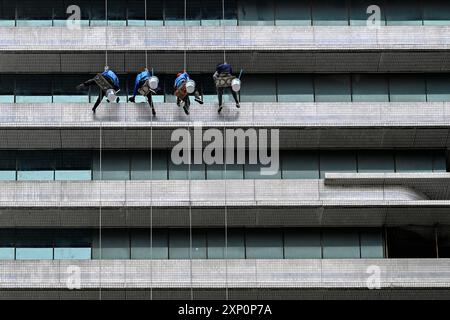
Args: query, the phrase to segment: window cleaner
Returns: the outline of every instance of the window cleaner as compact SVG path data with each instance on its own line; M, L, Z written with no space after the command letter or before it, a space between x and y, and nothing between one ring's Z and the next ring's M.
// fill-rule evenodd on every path
M201 98L199 92L195 88L195 82L191 79L186 71L182 73L178 73L176 78L174 84L175 93L174 94L177 98L177 106L182 107L186 115L189 115L190 102L189 95L190 94L194 93L195 97L195 101L199 103L199 104L203 104L203 100Z
M238 97L237 92L239 92L241 87L240 78L241 74L238 79L232 75L232 69L231 65L225 62L222 64L217 64L216 71L213 76L216 85L218 96L219 106L218 113L222 112L223 106L223 94L225 88L231 88L231 92L234 99L236 103L236 107L240 109L240 105Z
M138 74L136 78L134 87L133 96L129 98L129 102L135 103L135 98L138 93L147 98L149 104L152 111L152 115L156 117L156 113L152 97L152 94L156 94L156 90L158 89L159 81L158 77L153 75L153 69L151 72L146 68L142 72Z
M88 80L85 82L77 86L77 89L82 89L96 84L100 89L98 98L93 107L92 110L95 114L97 108L105 96L107 97L107 102L114 102L119 103L120 99L117 94L120 90L119 83L119 79L115 73L106 66L104 72L96 75L93 79Z

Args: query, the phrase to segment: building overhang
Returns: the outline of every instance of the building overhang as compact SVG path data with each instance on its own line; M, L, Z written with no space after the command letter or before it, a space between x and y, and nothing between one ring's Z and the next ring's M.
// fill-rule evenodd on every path
M103 149L169 148L178 143L171 141L171 135L174 130L180 128L193 129L197 127L210 128L257 128L280 129L280 149L357 148L374 149L405 148L446 148L450 146L450 103L445 102L403 103L376 103L343 102L339 103L242 103L241 109L237 109L231 104L226 104L222 114L218 115L215 103L205 103L202 107L193 106L189 118L173 103L156 104L157 115L154 119L147 104L103 104L94 115L89 104L0 104L0 149L99 149L101 136Z
M381 185L347 186L326 185L323 180L167 180L165 181L57 181L37 182L13 181L0 183L0 227L48 227L52 228L67 227L149 227L186 227L190 225L197 227L223 227L225 223L225 207L227 214L227 224L231 227L355 226L379 227L384 225L391 226L416 224L423 225L450 224L448 212L450 200L431 200L424 194L410 187L400 185Z
M385 26L375 29L358 26L316 26L312 27L290 26L225 26L225 37L228 62L250 73L335 72L444 72L450 71L449 35L450 26ZM223 27L188 27L188 34L196 34L183 41L184 28L179 26L163 27L109 27L107 32L105 27L84 27L79 30L73 30L63 27L4 27L0 29L0 49L1 53L0 72L76 72L97 72L104 67L104 51L107 45L109 52L109 64L118 72L135 72L145 65L145 50L147 50L150 63L157 60L158 64L153 66L157 72L174 73L183 69L183 50L188 49L188 64L190 72L210 72L215 69L217 62L223 60Z

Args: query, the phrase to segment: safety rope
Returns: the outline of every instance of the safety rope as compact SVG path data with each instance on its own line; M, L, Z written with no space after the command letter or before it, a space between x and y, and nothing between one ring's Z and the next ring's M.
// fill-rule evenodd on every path
M229 300L228 275L228 219L227 196L227 166L226 155L223 151L224 163L224 234L224 242L225 248L224 247L225 270L225 292L226 300ZM222 18L223 40L223 62L226 63L226 40L225 17L225 0L222 0ZM226 146L226 134L225 116L223 119L223 128L224 142L224 146ZM224 99L223 95L221 99Z
M223 20L222 21L223 39L223 62L226 63L226 36L225 19L225 0L222 0L222 16Z

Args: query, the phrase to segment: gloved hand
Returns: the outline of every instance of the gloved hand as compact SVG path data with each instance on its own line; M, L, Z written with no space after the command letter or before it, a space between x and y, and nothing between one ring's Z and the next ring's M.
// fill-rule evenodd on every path
M81 90L85 88L85 84L83 83L79 85L75 88L78 90Z
M133 96L134 97L130 97L128 101L134 103L135 103L135 97Z

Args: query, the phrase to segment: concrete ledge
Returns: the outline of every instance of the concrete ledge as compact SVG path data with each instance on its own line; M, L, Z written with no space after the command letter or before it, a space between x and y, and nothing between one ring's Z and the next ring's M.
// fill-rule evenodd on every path
M350 260L344 259L328 260L321 260L152 260L115 260L73 261L0 261L0 289L32 288L41 289L66 289L69 277L74 275L70 268L76 268L81 272L81 289L116 288L226 288L314 288L353 288L368 289L369 276L374 272L369 268L376 268L380 273L380 289L409 288L448 288L450 284L450 259L364 259Z
M295 127L308 128L329 127L350 128L373 127L450 127L450 102L399 102L395 103L377 102L285 103L242 103L241 108L237 110L233 103L226 103L222 114L217 113L217 103L193 104L190 116L186 116L174 103L156 103L157 117L152 117L148 104L144 103L133 104L129 103L111 104L104 102L99 108L96 114L91 113L91 104L58 103L50 104L0 104L0 128L14 128L18 127L29 128L131 128L175 128L201 125L205 127L270 127L291 128Z
M424 50L448 49L450 41L450 26L384 26L377 29L372 29L365 26L316 26L312 27L292 26L225 26L225 38L228 45L227 50L291 50L295 49L310 50L359 50L363 49L378 50L390 50L394 49L411 50L426 49ZM187 27L189 36L186 45L183 37L184 29L181 25L164 27L84 27L80 30L71 30L65 27L0 27L0 50L27 51L84 51L101 50L107 43L110 50L184 50L185 46L190 50L215 50L223 44L223 39L218 39L217 34L223 35L223 27L217 26L204 27L200 26L193 26Z
M427 225L450 224L450 216L448 212L450 200L429 200L426 195L412 188L397 185L351 186L325 185L323 180L196 180L190 181L88 181L80 182L60 181L38 182L13 181L0 183L0 227L59 227L88 228L101 226L106 227L186 227L190 225L198 227L223 227L225 220L225 206L227 209L227 219L229 227L330 226L395 226L409 224Z
M450 173L325 173L325 184L331 186L386 186L405 186L427 195L430 199L439 200L450 199Z
M157 117L153 118L147 104L104 104L99 107L97 114L93 115L89 104L0 104L0 149L99 149L101 136L102 149L169 148L175 144L170 138L173 130L181 127L192 128L197 126L221 128L280 128L280 149L361 148L443 148L450 147L450 103L428 102L430 103L242 103L241 109L236 109L232 103L227 103L221 115L217 114L217 104L207 102L204 106L193 105L189 118L173 104L156 104Z

